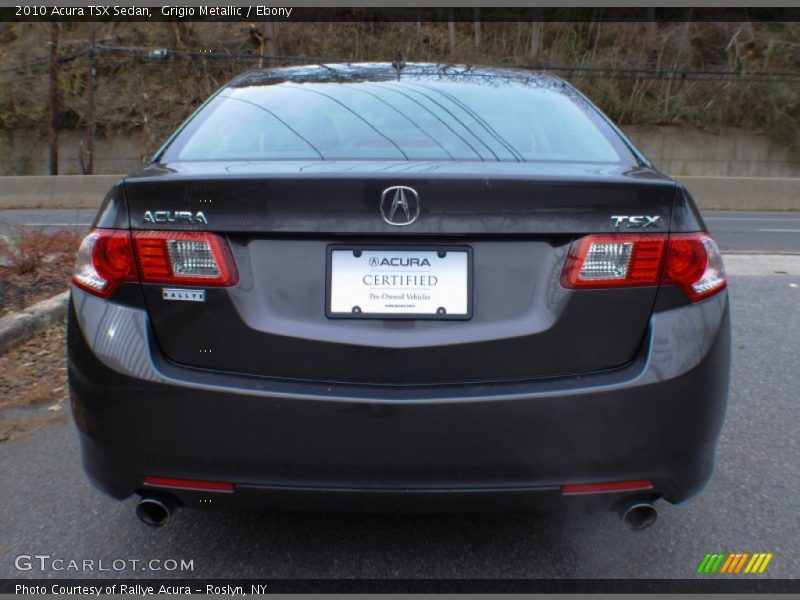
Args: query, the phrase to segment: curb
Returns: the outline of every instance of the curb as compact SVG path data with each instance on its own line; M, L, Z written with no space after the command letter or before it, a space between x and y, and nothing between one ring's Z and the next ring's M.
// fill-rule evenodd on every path
M63 321L66 316L70 291L65 291L43 301L37 303L21 311L0 318L0 356L15 346L26 341L38 332L53 324Z

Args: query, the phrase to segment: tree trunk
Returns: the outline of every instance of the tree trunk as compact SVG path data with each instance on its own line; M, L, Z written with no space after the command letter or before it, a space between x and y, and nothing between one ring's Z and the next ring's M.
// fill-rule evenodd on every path
M88 53L88 61L89 73L87 95L87 118L86 135L87 139L86 148L86 164L84 174L93 174L94 160L94 142L96 126L95 125L95 90L97 71L95 47L96 43L96 23L92 23L90 27L90 45Z
M543 22L532 22L532 29L530 51L530 55L531 61L535 62L539 60L540 56L541 45L543 30Z
M265 34L265 43L266 55L268 58L268 65L273 66L274 59L276 55L275 44L275 24L271 21L266 21L264 30Z
M481 32L480 9L475 7L474 26L474 46L476 49L480 49L481 39Z
M455 53L456 47L456 36L455 21L448 21L449 36L449 40L450 52L451 54Z
M646 7L647 28L647 32L648 36L652 39L655 35L657 31L655 17L656 19L656 12L654 7Z
M49 166L51 175L57 175L59 170L58 159L59 161L58 144L58 121L59 105L58 89L59 45L60 25L55 22L51 24L51 32L49 64Z

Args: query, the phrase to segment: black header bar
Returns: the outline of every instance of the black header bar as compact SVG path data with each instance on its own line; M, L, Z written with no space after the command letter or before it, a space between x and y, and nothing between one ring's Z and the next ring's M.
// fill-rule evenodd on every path
M621 7L613 8L555 7L427 7L423 8L401 7L324 7L282 6L262 4L185 3L165 4L100 4L77 2L58 4L33 2L0 7L0 21L19 22L81 22L85 21L108 22L214 21L233 22L275 21L382 22L471 22L476 20L476 9L482 22L547 21L589 22L644 22L648 21L669 22L703 21L730 22L765 21L783 22L800 20L800 7L753 8L741 7L697 7L693 8Z

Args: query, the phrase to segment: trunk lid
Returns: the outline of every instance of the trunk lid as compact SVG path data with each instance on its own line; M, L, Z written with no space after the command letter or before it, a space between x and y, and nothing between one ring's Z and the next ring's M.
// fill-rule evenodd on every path
M564 290L559 278L572 240L584 234L615 232L613 215L658 215L659 226L649 231L668 231L675 187L672 181L649 169L623 169L606 165L403 162L270 162L266 163L198 163L148 167L124 182L132 228L214 232L228 238L240 278L235 288L207 288L204 303L164 300L162 285L143 285L155 337L167 358L183 365L276 378L396 385L525 379L591 372L618 367L631 360L643 341L657 287L596 290ZM390 248L443 251L469 248L472 262L471 317L467 319L333 319L326 315L330 248L341 244L349 248ZM411 188L419 194L419 218L406 228L388 224L381 215L381 192L394 185Z

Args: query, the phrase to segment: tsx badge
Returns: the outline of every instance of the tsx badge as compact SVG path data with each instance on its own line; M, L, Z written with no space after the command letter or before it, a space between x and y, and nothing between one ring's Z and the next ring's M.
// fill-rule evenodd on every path
M627 228L645 228L658 226L658 221L660 220L660 216L637 215L632 216L624 215L615 215L610 217L616 230L623 224L625 224Z

